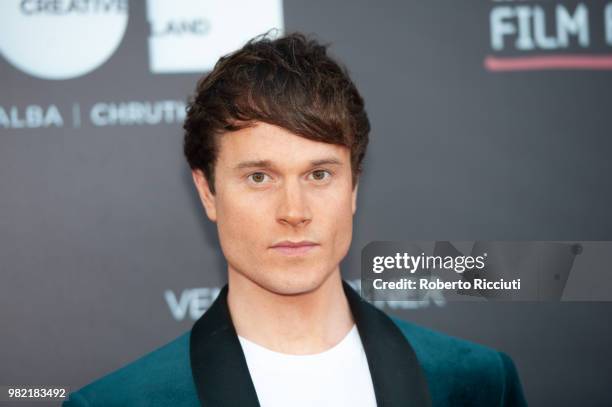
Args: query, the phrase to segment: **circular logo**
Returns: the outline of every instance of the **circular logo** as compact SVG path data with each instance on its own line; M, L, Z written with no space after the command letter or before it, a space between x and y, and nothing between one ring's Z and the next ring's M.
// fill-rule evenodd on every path
M94 0L90 1L56 0L0 0L0 52L12 65L26 73L40 78L57 80L74 78L90 72L97 68L110 58L120 44L126 30L128 18L128 7L127 0Z

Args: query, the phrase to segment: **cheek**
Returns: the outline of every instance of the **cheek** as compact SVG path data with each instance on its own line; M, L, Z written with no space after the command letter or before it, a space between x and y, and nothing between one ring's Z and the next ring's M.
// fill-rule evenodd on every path
M343 199L335 200L331 199L325 202L321 207L321 212L320 219L324 221L326 230L331 243L330 248L334 253L333 258L338 257L342 258L348 250L352 237L353 220L352 207L352 201L351 196L343 193Z
M226 258L231 258L235 259L240 257L249 256L254 249L266 243L265 232L269 226L266 229L266 214L270 213L269 208L262 206L262 202L254 202L248 199L225 199L222 198L218 200L217 211L217 224L220 242Z

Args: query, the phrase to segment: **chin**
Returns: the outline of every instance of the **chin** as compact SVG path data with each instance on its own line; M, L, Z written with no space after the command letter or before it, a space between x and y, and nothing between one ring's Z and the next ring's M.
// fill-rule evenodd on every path
M316 290L326 281L330 273L319 271L291 270L291 271L284 269L268 274L257 280L258 285L267 290L276 294L283 295L295 295L306 294Z

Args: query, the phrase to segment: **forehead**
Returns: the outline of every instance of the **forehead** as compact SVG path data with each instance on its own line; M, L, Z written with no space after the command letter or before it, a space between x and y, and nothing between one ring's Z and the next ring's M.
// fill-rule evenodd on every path
M230 166L246 160L268 160L280 166L287 166L298 165L316 160L334 158L344 164L349 165L350 150L344 146L311 140L297 135L283 128L265 123L259 122L254 126L221 135L219 142L219 147L217 159L218 164L225 166Z

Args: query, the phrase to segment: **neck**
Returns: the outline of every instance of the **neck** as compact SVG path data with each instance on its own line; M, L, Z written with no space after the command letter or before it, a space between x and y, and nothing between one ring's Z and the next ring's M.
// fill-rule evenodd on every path
M334 346L344 338L353 325L353 318L343 288L339 267L317 288L307 293L292 295L285 295L272 292L260 286L240 273L230 269L228 275L228 305L233 323L238 335L271 350L282 353L299 355L320 353Z

